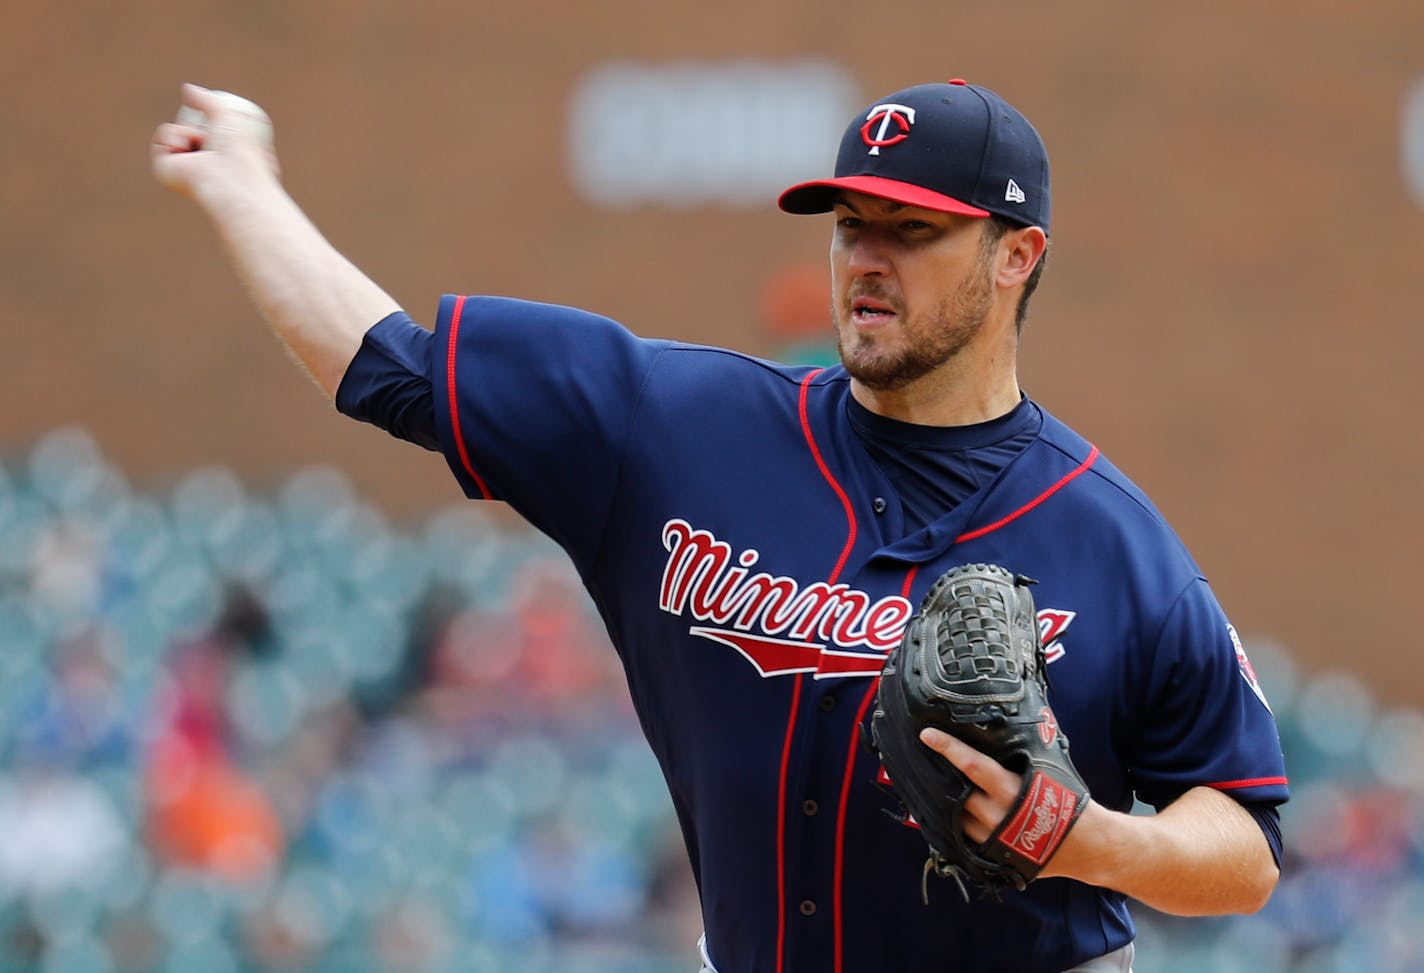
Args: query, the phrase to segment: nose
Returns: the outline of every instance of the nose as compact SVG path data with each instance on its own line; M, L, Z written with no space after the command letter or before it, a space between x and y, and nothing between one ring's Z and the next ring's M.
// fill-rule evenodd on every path
M889 248L886 234L870 226L864 226L849 244L847 263L848 270L856 277L875 276L884 276L890 272Z

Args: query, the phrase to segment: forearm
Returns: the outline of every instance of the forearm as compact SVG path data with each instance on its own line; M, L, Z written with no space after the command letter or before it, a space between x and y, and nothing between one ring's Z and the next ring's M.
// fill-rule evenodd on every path
M1258 824L1234 799L1210 788L1200 787L1190 790L1157 815L1125 815L1091 803L1044 874L1064 874L1094 885L1115 889L1161 912L1183 915L1203 915L1255 912L1263 906L1274 888L1279 874L1270 847Z
M243 194L214 195L199 200L217 229L237 273L264 318L327 394L332 397L367 328L398 308L398 304L327 241L274 178L244 188Z
M155 177L165 186L195 201L213 221L238 275L270 325L329 396L333 396L367 329L398 308L397 303L329 244L281 186L269 120L261 109L246 100L186 84L178 121L158 125L150 150Z

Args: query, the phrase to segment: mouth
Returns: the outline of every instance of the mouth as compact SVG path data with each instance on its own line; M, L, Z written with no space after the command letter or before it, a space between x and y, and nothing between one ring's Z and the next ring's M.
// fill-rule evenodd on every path
M851 320L858 326L871 327L882 325L894 319L897 315L895 308L888 302L870 297L855 297L850 302Z

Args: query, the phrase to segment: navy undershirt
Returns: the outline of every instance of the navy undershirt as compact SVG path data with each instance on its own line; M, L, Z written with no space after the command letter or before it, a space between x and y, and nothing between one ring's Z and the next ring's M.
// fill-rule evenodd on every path
M884 417L865 408L852 398L848 403L852 426L870 455L895 488L902 506L906 534L913 533L937 520L994 479L1005 465L1034 439L1041 424L1041 413L1024 398L1008 414L982 423L950 427L916 425Z
M939 518L994 478L1037 434L1042 415L1024 398L1010 413L987 422L957 427L934 427L909 424L874 414L852 399L848 408L853 428L898 493L908 534ZM402 312L395 312L374 325L365 335L338 388L335 405L346 416L374 424L393 435L433 451L441 451L437 432L433 388L434 336ZM1281 860L1282 841L1278 809L1268 804L1242 803L1264 832L1278 866Z

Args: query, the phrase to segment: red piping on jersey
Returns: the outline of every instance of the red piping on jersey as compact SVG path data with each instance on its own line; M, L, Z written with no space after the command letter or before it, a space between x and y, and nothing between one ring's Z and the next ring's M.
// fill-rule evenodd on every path
M848 533L846 544L828 580L832 584L836 583L849 558L857 539L858 527L853 508L846 492L831 473L817 445L809 420L807 405L810 383L822 370L818 369L808 374L801 384L798 409L802 430L811 453L819 470L840 501L846 514Z
M872 677L866 693L862 700L853 723L839 801L836 834L833 891L834 972L841 973L843 966L843 880L846 815L854 768L861 747L860 728L864 721L866 712L877 694L879 677ZM900 594L907 599L912 588L920 566L914 564L907 573Z
M456 381L456 351L462 313L466 299L464 296L458 296L452 310L447 351L447 376L448 402L453 436L462 465L479 489L483 499L492 500L492 494L483 480L473 468L461 431L458 407Z
M876 696L879 680L878 676L872 678L864 696L857 710L853 724L839 798L835 850L833 896L834 972L841 973L843 966L843 898L844 840L847 808L856 760L861 745L859 731L867 712Z
M1205 786L1220 790L1231 790L1262 786L1288 785L1288 779L1283 776L1273 777L1249 779L1211 783Z
M1077 477L1088 470L1100 456L1097 446L1092 446L1089 455L1081 464L1028 503L1001 519L985 526L965 533L956 538L956 543L977 539L1003 527L1039 506Z
M783 970L786 927L786 906L785 855L787 784L789 762L804 674L797 673L794 680L791 706L783 746L779 776L779 790L777 820L777 886L778 904L777 969L778 973Z
M796 674L780 766L777 823L777 888L778 906L776 972L783 973L785 960L786 916L786 860L785 853L787 784L792 743L794 738L803 678L803 674ZM848 560L856 542L858 527L853 508L847 494L831 473L820 451L810 424L807 405L810 383L822 370L818 369L809 373L801 383L798 401L798 414L804 437L818 469L841 503L847 517L847 539L827 583L836 583ZM839 904L839 885L837 880L835 899ZM835 944L839 951L839 933Z
M917 564L912 566L907 575L901 590L900 595L907 600L909 599L909 594L913 587L914 580L917 576L920 565Z

